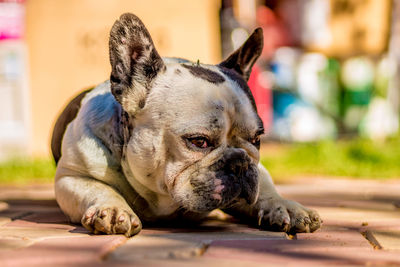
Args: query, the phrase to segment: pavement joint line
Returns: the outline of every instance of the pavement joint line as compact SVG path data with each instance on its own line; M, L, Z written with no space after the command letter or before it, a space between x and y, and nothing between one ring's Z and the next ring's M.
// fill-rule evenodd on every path
M22 212L21 214L14 216L11 218L9 218L13 221L24 218L25 217L29 216L34 214L34 212Z
M34 214L34 212L28 211L26 212L22 212L18 213L15 215L7 215L9 216L5 215L5 216L0 214L0 218L1 216L8 217L11 221L20 220L18 219L23 219L23 218Z
M370 244L374 249L375 250L382 250L383 248L378 241L373 235L371 231L369 230L365 230L367 231L362 231L361 234Z
M202 247L198 250L199 253L200 254L196 256L203 256L206 251L207 251L210 246L212 242L210 241L205 241L201 242Z

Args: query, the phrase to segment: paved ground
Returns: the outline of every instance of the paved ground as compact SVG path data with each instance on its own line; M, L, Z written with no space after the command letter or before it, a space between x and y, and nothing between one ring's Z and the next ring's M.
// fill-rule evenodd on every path
M313 179L304 179L285 185L281 185L277 188L285 196L299 201L318 210L324 220L323 229L311 234L299 234L291 239L286 234L261 231L237 224L217 213L200 227L189 229L154 228L143 230L140 235L129 239L122 236L91 235L82 227L69 224L55 202L51 185L22 187L0 187L0 266L126 266L130 265L139 266L267 266L379 265L400 265L400 180L383 182L351 180Z

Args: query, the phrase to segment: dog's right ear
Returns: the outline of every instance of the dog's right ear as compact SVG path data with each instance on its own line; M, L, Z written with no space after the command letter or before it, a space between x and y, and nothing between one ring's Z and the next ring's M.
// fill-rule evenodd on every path
M147 95L151 86L153 80L159 72L165 70L165 66L161 58L155 48L150 35L143 23L137 16L129 13L124 13L114 24L111 30L109 44L110 61L112 68L110 79L111 83L111 91L117 101L121 104L123 109L130 114L133 115L145 105Z
M233 69L235 71L240 75L248 82L250 76L253 65L261 54L263 49L263 32L262 28L257 28L243 44L241 47L234 52L225 60L218 65L229 69Z

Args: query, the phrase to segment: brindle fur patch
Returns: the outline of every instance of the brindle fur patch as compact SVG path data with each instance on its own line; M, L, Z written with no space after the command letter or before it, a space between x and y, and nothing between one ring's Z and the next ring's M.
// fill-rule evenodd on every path
M225 79L223 76L216 72L205 68L200 66L182 64L182 66L189 70L191 74L197 77L205 80L211 83L217 84L222 83L226 80Z
M246 81L239 75L234 70L226 68L222 66L219 66L220 71L225 75L231 80L235 82L236 82L239 87L246 95L250 101L255 111L257 110L255 101L251 91Z
M59 117L56 122L54 128L52 135L51 142L51 148L54 160L57 164L61 156L61 147L63 136L68 125L76 116L81 106L81 102L88 92L89 92L94 88L90 88L82 92L78 95L68 104Z

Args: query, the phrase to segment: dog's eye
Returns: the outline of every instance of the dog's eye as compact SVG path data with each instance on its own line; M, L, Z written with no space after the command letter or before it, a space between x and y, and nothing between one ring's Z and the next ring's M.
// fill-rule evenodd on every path
M256 136L256 137L250 140L250 141L256 148L260 148L260 136Z
M198 148L202 148L203 149L209 147L209 142L207 138L203 137L197 137L193 138L190 138L189 140L191 144L192 144Z

